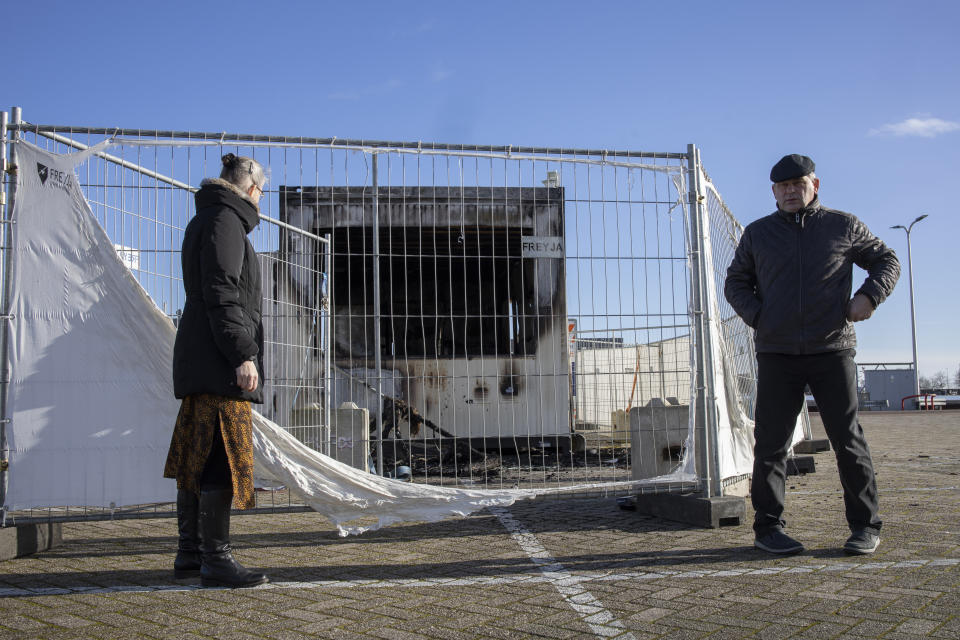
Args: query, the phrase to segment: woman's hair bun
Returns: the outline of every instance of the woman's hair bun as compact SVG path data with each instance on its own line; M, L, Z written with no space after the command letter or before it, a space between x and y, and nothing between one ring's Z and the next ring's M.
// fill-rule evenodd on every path
M253 158L241 156L236 156L232 152L221 157L223 167L219 178L229 182L243 189L248 189L252 183L261 188L266 182L266 176L262 166Z

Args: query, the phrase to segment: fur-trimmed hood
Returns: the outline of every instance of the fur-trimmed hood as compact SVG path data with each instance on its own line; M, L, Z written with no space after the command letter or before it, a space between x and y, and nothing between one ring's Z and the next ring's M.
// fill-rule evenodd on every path
M242 220L247 233L253 230L259 222L259 207L257 202L234 184L219 178L209 178L202 180L200 189L195 195L196 207L197 211L213 204L219 204L233 209Z

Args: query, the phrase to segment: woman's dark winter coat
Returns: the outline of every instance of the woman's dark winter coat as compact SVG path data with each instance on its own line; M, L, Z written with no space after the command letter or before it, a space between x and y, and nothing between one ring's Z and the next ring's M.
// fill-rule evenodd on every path
M175 397L180 398L193 394L206 393L263 403L263 328L261 320L261 275L255 251L247 236L259 222L259 211L255 201L231 183L218 179L203 180L195 196L196 214L186 227L182 248L182 267L186 301L179 323L174 349L173 372ZM249 359L256 363L261 383L254 392L242 391L236 384L236 368Z

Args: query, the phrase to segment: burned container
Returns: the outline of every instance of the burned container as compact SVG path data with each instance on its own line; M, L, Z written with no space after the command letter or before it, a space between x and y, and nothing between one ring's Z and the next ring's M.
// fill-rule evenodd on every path
M404 428L415 431L419 424L427 424L433 432L418 435L469 438L472 444L566 447L570 434L569 359L566 344L566 309L564 267L564 193L561 187L446 188L442 187L381 187L375 195L372 187L287 187L280 187L281 221L331 239L330 308L334 378L333 407L350 400L374 413L380 406L375 389L381 388L386 398L419 418ZM281 251L298 252L291 234L281 241ZM319 266L323 257L318 254L294 259L312 259ZM378 254L378 275L373 268Z

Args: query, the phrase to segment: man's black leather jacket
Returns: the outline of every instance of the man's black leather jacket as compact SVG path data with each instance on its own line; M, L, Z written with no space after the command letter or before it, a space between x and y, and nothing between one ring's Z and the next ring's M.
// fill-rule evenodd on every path
M791 354L815 354L855 348L857 342L853 325L846 317L852 288L852 266L856 264L868 272L868 276L857 292L866 295L876 308L891 292L900 274L900 265L895 253L876 237L853 214L821 207L817 198L795 214L779 210L748 225L744 231L732 262L728 268L724 292L726 298L740 317L755 330L756 352Z

